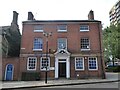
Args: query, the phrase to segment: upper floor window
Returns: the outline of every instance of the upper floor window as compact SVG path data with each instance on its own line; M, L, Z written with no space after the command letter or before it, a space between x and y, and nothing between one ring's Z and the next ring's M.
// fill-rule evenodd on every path
M80 31L89 31L89 26L87 25L80 25Z
M33 50L37 51L42 50L43 46L43 40L40 38L35 38L34 41L34 45Z
M45 58L47 57L41 57L40 69L42 70L46 70L46 66L48 71L50 68L50 58L49 57Z
M67 49L67 39L65 38L59 38L58 41L58 49Z
M57 27L58 31L59 32L67 32L67 26L65 25L60 25Z
M34 26L34 32L43 32L43 25L36 25L38 26Z
M97 58L95 57L89 57L88 60L88 64L89 70L97 70L98 68L97 62Z
M90 50L90 45L89 38L81 38L81 50Z
M37 58L35 57L28 57L27 66L27 70L36 70L37 62Z
M75 60L75 70L84 70L84 58L82 57L76 57Z

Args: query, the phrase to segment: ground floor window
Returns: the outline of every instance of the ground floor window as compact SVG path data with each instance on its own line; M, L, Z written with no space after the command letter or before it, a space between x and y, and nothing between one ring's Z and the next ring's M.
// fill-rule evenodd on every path
M75 70L84 70L84 58L82 57L76 57L75 60Z
M27 66L27 70L36 70L37 62L37 58L35 57L28 57Z
M41 57L40 68L42 70L46 70L46 64L47 66L47 70L49 70L50 66L50 58L49 57L45 58L47 57Z
M97 62L97 58L95 57L89 57L88 60L88 64L89 70L97 70L98 68Z

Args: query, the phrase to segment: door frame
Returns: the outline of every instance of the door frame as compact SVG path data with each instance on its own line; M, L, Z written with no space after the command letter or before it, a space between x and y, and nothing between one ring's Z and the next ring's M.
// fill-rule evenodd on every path
M5 72L5 76L4 80L6 80L7 70L8 65L12 65L12 75L11 80L13 80L13 76L14 70L14 65L12 64L7 64L6 67Z
M55 78L58 79L59 77L59 63L62 62L66 62L66 78L70 78L70 60L68 56L66 57L55 57ZM60 59L65 59L65 61L60 61Z

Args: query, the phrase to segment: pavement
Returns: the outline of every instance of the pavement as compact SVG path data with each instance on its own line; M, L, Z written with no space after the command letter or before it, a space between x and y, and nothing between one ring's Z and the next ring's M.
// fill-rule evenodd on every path
M5 81L1 82L0 89L4 90L13 89L18 89L27 88L42 87L47 87L58 86L73 85L89 84L101 83L116 82L120 81L120 72L119 74L117 73L106 73L106 79L84 79L74 80L64 79L52 80L48 80L46 85L44 80L40 81Z

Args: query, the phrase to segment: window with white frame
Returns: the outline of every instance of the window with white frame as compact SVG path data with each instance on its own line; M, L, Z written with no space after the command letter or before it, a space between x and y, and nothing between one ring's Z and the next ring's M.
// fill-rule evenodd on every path
M89 38L81 38L81 50L90 50L90 43Z
M47 70L51 69L50 68L50 58L49 57L45 58L47 57L41 57L40 68L42 70L46 70L46 66L47 66Z
M34 43L33 50L35 51L39 51L40 50L41 51L43 47L43 40L40 38L34 38Z
M89 57L88 60L88 64L89 70L97 70L98 68L97 58L95 57Z
M37 58L35 57L28 57L27 66L27 70L36 70L37 62Z
M84 70L84 58L82 57L76 57L75 60L75 70Z
M35 26L34 27L34 32L43 32L44 30L43 29L43 25L37 25Z
M58 31L59 32L67 32L67 26L65 25L60 25L57 27Z
M58 38L58 49L67 49L67 39L65 38Z
M89 26L87 25L80 25L80 31L89 31Z

